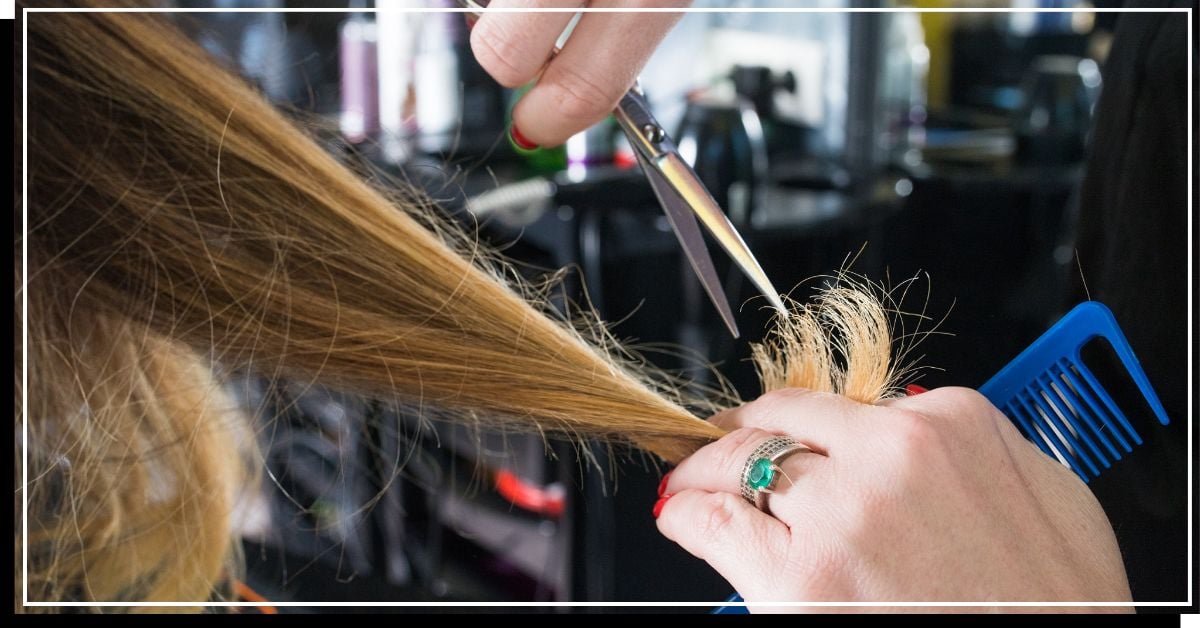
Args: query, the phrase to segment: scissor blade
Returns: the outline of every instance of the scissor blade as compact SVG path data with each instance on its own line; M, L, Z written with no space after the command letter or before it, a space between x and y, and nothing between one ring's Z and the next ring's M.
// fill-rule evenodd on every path
M737 231L692 170L677 153L672 151L655 158L658 170L685 204L684 207L690 207L722 247L768 300L770 304L786 317L787 311L777 291Z
M644 172L663 208L666 216L674 231L691 265L698 276L703 287L734 338L738 338L740 334L722 286L717 276L712 259L708 252L695 216L675 190L641 154L635 151Z

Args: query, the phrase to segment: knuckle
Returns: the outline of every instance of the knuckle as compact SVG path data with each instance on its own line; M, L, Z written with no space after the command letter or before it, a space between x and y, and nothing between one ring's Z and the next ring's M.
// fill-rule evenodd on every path
M765 405L776 405L805 395L814 394L810 391L799 388L783 388L770 391L759 397L755 402L760 402Z
M747 404L744 409L757 420L764 420L779 411L781 407L801 397L817 394L801 388L784 388L773 390L765 393Z
M554 101L559 113L569 120L579 123L589 123L602 117L612 110L621 96L620 87L598 79L583 71L567 67L556 67L552 64L552 75L547 77L547 82L554 90Z
M764 438L764 432L755 428L739 428L721 438L715 450L714 461L715 469L722 470L740 471L750 445Z
M991 402L976 390L963 387L944 387L925 393L931 396L929 401L936 404L935 412L930 416L952 433L961 438L975 440L988 435L995 436L1001 434L1009 422Z
M699 539L707 545L716 545L718 541L730 531L740 504L736 503L740 498L728 493L713 493L705 496L704 500L700 506L697 521Z
M994 408L988 399L975 390L963 387L943 387L930 392L938 392L940 400L950 407L959 409L964 414L974 416L992 412Z
M525 66L517 60L527 58L515 41L492 23L482 20L471 32L470 44L477 61L496 81L505 87L512 88L520 86L532 78L535 71Z
M906 457L935 449L940 443L940 435L935 425L920 413L907 410L897 410L890 419L892 427L892 433L901 454Z

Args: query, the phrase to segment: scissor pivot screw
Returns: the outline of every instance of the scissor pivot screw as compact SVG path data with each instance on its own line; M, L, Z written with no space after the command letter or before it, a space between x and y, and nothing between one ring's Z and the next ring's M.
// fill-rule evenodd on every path
M665 132L660 126L653 124L647 124L642 127L642 132L648 141L654 144L660 143L665 138Z

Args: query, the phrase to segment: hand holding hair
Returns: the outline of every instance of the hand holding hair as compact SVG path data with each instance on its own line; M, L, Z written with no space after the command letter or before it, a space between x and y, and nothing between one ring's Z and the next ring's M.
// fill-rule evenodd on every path
M717 569L758 610L783 601L960 602L1130 602L1130 590L1115 536L1097 500L1073 472L1041 452L980 394L966 388L940 388L921 395L869 405L836 395L792 388L773 391L750 403L718 414L711 420L732 432L681 462L665 483L657 523L662 533ZM738 495L743 466L759 444L776 434L787 435L812 449L791 454L779 461L781 475L762 512ZM1102 610L1131 611L1131 607L1109 607Z

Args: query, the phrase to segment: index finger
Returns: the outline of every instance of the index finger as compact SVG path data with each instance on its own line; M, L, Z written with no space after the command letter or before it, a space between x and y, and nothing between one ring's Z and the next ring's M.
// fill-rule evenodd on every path
M818 453L829 456L831 451L860 440L869 433L869 427L857 418L868 406L839 395L796 388L788 388L768 392L752 402L719 413L710 418L710 422L729 431L749 427L792 436Z
M533 143L544 146L558 146L570 137L605 118L634 83L637 75L670 28L683 15L678 13L585 13L562 50L548 65L536 84L513 109L513 121L521 136ZM632 5L631 0L601 0L590 5L599 9ZM662 4L684 4L677 0L673 0Z
M477 61L497 82L506 87L515 88L535 78L550 58L555 43L575 14L567 12L526 12L514 13L493 11L483 13L471 29L470 44ZM493 9L522 8L577 8L583 6L583 0L494 0L487 5Z

